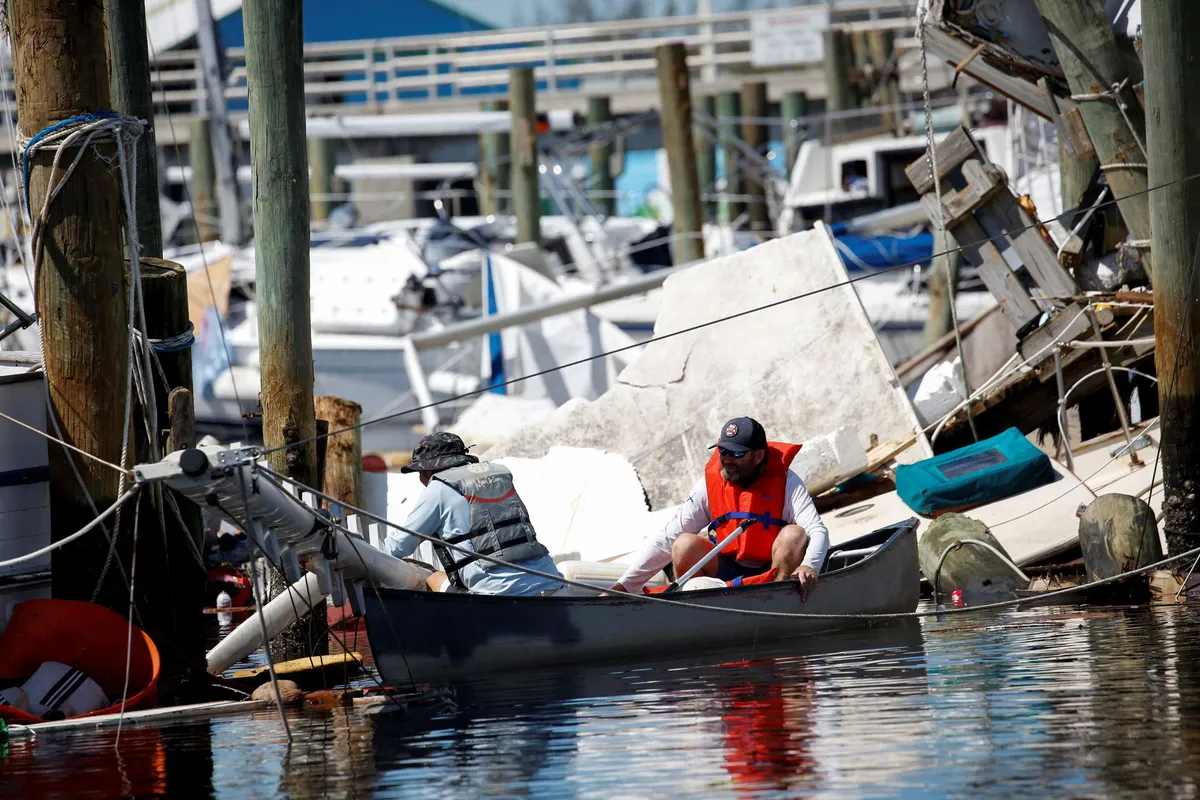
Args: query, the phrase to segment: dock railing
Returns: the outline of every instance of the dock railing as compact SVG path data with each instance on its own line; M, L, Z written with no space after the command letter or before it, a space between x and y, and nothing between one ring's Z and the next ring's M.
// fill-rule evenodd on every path
M851 30L892 29L905 36L914 29L911 4L895 0L843 0L825 5L804 5L795 8L503 30L442 36L402 37L305 45L305 94L310 116L347 112L384 113L415 104L464 105L506 95L509 66L533 66L539 93L552 95L613 94L655 87L654 46L680 40L688 46L690 67L698 81L693 89L703 91L706 84L751 76L785 78L803 64L763 66L753 55L755 19L789 11L828 10L830 26ZM158 114L167 110L186 118L203 105L205 94L199 50L183 49L153 54L152 86ZM229 48L225 97L234 116L246 109L247 90L244 48ZM0 90L12 94L14 83L10 59L5 59Z

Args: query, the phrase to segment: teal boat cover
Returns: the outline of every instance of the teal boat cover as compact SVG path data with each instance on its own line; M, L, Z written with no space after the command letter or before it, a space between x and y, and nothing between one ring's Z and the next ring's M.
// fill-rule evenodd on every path
M1048 456L1027 440L1017 428L1011 428L998 435L963 448L909 465L898 466L895 475L896 488L901 499L915 512L928 516L938 512L972 507L1024 492L1052 482L1058 477Z

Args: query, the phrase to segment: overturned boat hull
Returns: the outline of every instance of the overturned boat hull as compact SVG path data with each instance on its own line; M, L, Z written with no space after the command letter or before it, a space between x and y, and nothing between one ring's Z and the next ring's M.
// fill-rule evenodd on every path
M920 599L915 519L874 532L842 546L841 551L876 549L847 566L826 571L808 600L803 601L794 581L746 587L705 590L669 595L684 605L669 605L639 596L569 597L514 597L393 590L362 585L357 586L375 661L385 681L394 684L448 680L514 670L524 670L732 645L756 646L861 624L866 620L833 617L826 619L760 616L711 610L828 615L912 612ZM834 554L827 560L827 569L855 559Z

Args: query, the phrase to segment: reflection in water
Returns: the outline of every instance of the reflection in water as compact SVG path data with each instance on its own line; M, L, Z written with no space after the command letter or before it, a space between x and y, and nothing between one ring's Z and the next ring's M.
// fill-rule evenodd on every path
M457 685L455 702L417 712L350 709L292 714L296 743L289 751L274 712L123 733L120 762L114 759L111 732L45 736L31 742L14 742L0 759L0 792L3 796L423 797L693 797L776 798L822 793L837 796L1104 796L1195 797L1200 766L1200 608L1020 611L981 619L958 617L823 636L776 651L698 653L687 659L514 676Z
M107 731L67 737L49 736L10 745L8 758L0 760L0 796L16 798L140 797L205 797L213 794L212 738L208 721L165 729L127 729L122 732L119 750L115 748L116 732Z

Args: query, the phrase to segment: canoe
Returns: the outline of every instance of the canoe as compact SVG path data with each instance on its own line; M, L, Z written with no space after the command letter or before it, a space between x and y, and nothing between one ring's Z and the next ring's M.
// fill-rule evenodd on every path
M668 605L640 596L619 594L591 597L513 597L459 593L440 593L378 588L357 582L353 590L364 617L376 665L387 683L429 682L638 656L653 652L661 655L734 645L758 646L860 624L865 620L769 617L714 611L709 608L813 614L876 614L914 611L920 598L915 518L843 543L828 555L819 584L805 603L794 581L683 592L666 596L685 605Z

